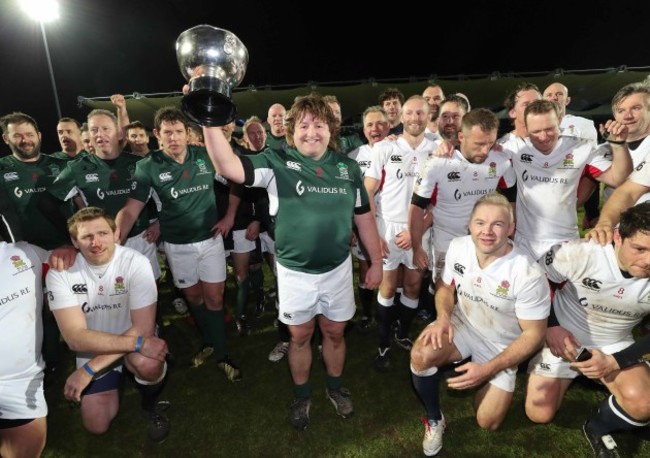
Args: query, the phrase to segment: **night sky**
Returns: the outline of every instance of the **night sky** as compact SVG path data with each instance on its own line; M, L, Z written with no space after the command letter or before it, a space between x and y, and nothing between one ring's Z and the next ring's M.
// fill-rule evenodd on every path
M377 79L480 74L515 72L590 69L649 66L646 18L650 17L650 5L640 1L621 10L623 3L600 0L572 2L547 1L543 2L493 0L476 9L463 2L395 2L391 9L381 9L378 4L343 2L304 2L292 7L282 5L296 2L160 0L59 0L61 16L59 21L45 25L62 114L83 120L89 109L77 107L77 97L109 96L113 94L172 92L180 90L184 80L178 68L174 46L179 33L198 24L207 24L233 31L248 48L250 61L242 86ZM39 25L22 12L16 0L0 0L0 53L3 72L0 81L0 113L23 111L35 117L42 127L45 152L60 150L55 132L57 114Z

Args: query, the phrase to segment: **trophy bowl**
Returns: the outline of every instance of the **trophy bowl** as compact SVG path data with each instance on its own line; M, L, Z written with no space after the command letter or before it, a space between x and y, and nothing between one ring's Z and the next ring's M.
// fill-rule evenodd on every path
M189 84L189 92L182 98L181 107L184 113L193 121L203 126L224 126L235 118L236 108L231 99L232 90L240 84L244 77L249 59L247 49L237 36L230 31L207 25L198 25L187 30L180 34L176 41L176 55L181 72Z

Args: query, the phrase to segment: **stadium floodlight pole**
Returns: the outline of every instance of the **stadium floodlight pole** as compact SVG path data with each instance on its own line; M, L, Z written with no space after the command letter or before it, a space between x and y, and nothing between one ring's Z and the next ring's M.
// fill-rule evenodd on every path
M57 0L21 0L21 6L30 18L39 22L43 40L49 71L50 78L53 90L58 119L62 117L61 111L55 79L48 44L45 30L44 23L53 21L59 18L59 6Z

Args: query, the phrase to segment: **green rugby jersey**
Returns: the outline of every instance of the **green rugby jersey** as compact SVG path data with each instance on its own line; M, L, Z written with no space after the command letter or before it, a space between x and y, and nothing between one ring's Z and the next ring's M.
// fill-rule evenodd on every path
M341 135L339 139L339 146L340 150L339 153L347 155L350 152L364 144L358 135L353 133L351 134Z
M43 214L38 207L39 194L49 189L56 178L65 166L64 162L42 153L36 162L23 162L17 159L12 155L0 159L0 184L5 187L7 195L12 201L20 222L22 229L24 240L47 250L66 244L71 244L68 234L60 233L56 228Z
M361 214L370 211L368 197L363 185L362 174L356 161L328 149L319 161L301 155L297 150L288 147L281 151L267 149L258 155L241 157L246 174L245 184L249 186L266 187L269 195L271 215L275 215L275 233L277 262L290 269L310 273L322 273L331 271L349 257L353 218L354 213Z
M275 150L281 150L286 144L286 137L284 136L277 137L273 135L270 131L267 131L266 147Z
M55 152L50 154L51 157L65 161L71 161L80 157L83 155L87 155L88 154L85 150L81 150L76 156L72 157L68 156L68 154L64 151Z
M218 217L214 192L214 183L216 171L204 147L188 145L184 164L180 164L158 149L137 163L135 174L136 187L130 197L145 203L151 195L157 202L162 237L164 241L176 244L187 244L205 240L213 236L211 229L216 224Z
M136 163L143 158L127 153L121 153L116 159L104 160L95 155L85 154L68 163L49 190L58 199L67 200L79 193L86 205L102 208L114 217L125 204L135 185L134 178ZM145 207L138 218L128 236L132 237L139 234L149 226L150 213Z

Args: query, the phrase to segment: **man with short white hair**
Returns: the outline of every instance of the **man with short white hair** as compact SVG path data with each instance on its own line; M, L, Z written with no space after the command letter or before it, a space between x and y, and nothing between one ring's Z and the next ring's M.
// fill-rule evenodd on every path
M284 124L286 113L285 107L279 103L275 103L268 108L267 120L270 130L268 133L266 141L266 146L272 149L278 149L282 148L282 145L286 144L285 137L286 130Z

